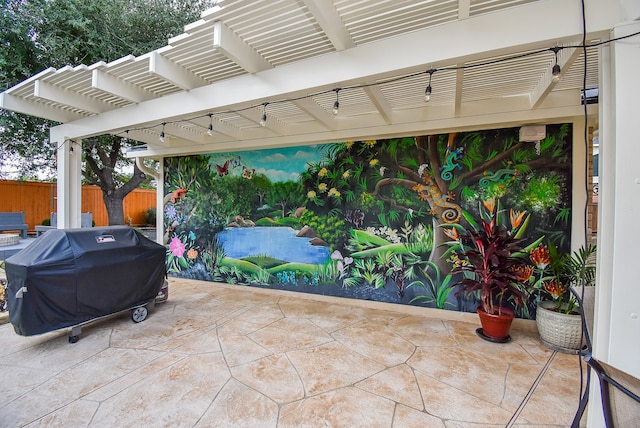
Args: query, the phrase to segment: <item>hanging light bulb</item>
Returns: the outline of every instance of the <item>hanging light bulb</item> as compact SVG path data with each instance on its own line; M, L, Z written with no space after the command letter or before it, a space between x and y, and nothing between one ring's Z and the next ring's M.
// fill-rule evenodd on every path
M266 107L268 104L269 103L264 103L263 106L263 114L260 121L260 125L265 128L267 119L266 111Z
M428 69L429 77L429 81L428 85L425 90L425 102L429 102L431 98L432 90L431 82L433 73L437 70L434 69L430 69L429 71Z
M166 122L163 122L162 125L162 131L161 131L159 139L161 143L165 143L165 128Z
M333 105L333 111L332 109L333 115L338 115L339 111L339 92L341 89L342 88L337 88L336 90L335 88L336 96L336 100Z
M557 83L560 79L561 68L559 64L558 63L558 53L561 48L559 47L555 47L551 49L554 53L555 57L555 64L552 69L552 81Z
M210 112L208 115L210 119L210 124L208 125L207 134L207 135L212 136L213 134L213 129L212 116L213 116Z
M125 133L126 135L123 141L124 144L128 144L129 142L129 130L126 130Z

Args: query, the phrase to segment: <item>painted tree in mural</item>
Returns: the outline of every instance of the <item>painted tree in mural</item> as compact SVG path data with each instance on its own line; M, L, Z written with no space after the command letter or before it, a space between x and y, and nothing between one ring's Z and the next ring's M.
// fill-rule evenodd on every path
M450 281L444 275L451 269L443 256L446 225L459 223L473 215L479 201L490 198L500 198L505 206L512 206L532 213L531 224L538 225L534 233L556 240L556 244L563 245L566 234L562 231L550 231L539 225L569 222L569 207L563 205L569 198L567 194L571 175L569 125L549 127L548 136L538 144L518 142L518 129L487 131L470 133L333 144L327 150L325 159L311 166L301 177L311 203L307 206L318 214L345 217L352 229L349 249L354 260L350 277L344 280L347 286L365 282L380 288L390 281L396 282L400 295L406 286L417 283L421 272L434 279L429 285L433 301L443 306ZM363 225L377 224L379 228L370 227L363 231ZM372 234L377 236L377 241L371 238Z

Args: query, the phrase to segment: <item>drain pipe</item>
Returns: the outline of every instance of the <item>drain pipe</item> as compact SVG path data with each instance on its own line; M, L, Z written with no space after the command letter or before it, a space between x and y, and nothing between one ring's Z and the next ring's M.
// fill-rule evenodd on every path
M159 180L159 176L158 172L148 167L144 164L144 158L140 157L135 157L135 162L138 168L143 172L148 175L152 176L154 179Z

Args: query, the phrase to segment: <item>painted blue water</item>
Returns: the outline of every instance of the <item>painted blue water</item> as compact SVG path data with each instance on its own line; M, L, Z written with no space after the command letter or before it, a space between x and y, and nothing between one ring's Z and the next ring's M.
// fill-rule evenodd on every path
M329 257L329 247L309 245L310 238L296 237L297 231L289 227L252 227L250 228L228 228L217 234L218 241L223 246L225 254L229 257L237 259L250 256L266 255L283 261L316 264L323 264Z

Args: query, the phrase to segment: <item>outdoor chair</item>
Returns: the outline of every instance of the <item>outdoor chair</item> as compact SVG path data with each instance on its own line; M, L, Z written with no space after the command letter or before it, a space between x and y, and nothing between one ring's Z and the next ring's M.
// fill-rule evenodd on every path
M35 227L36 231L36 235L39 236L48 230L57 228L57 213L53 212L52 211L50 219L50 226L38 225ZM93 225L92 215L91 211L86 213L81 213L81 228L92 227Z
M634 428L640 426L640 380L629 374L594 358L592 354L591 332L593 319L593 311L595 295L593 288L586 293L584 286L582 290L571 288L571 291L578 301L582 319L583 333L586 345L579 353L586 363L591 369L587 370L585 388L581 397L577 411L571 426L573 428L579 428L581 419L587 406L591 379L591 370L596 374L599 381L605 428Z

